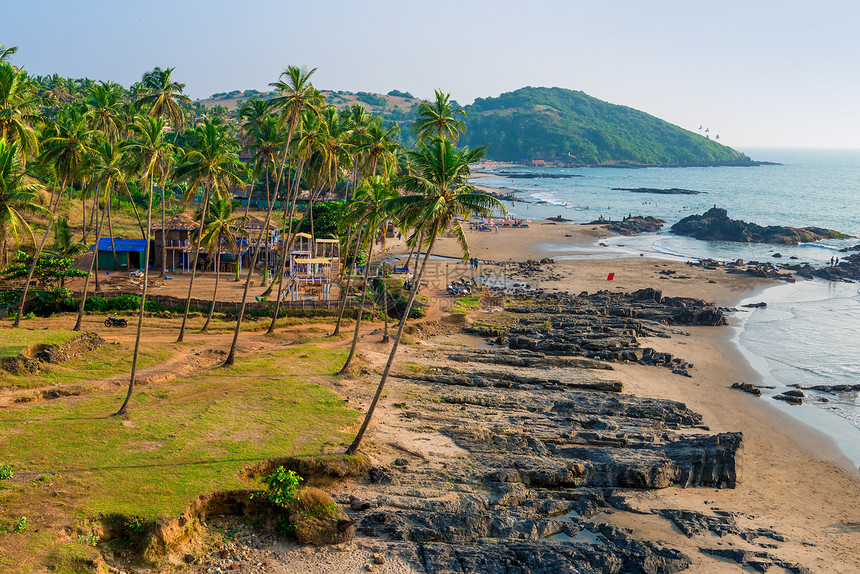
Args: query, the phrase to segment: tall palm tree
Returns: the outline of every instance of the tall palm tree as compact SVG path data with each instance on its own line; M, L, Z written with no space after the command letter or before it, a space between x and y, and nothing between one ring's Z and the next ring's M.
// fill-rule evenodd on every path
M117 143L124 129L122 103L119 85L107 82L92 85L89 89L89 99L87 103L87 113L91 119L91 127L101 132L103 136L108 142Z
M141 80L142 88L135 105L152 117L161 117L166 119L177 133L183 128L185 117L182 108L182 104L191 104L190 98L183 93L186 84L177 82L172 79L172 74L175 68L162 69L157 67L151 71L144 73Z
M277 198L290 146L293 136L305 110L313 113L322 105L322 97L309 80L316 68L309 70L290 65L280 76L278 81L269 85L279 90L279 95L271 100L272 111L279 114L279 125L287 124L287 134L280 167L276 181L274 194ZM235 349L237 344L251 279L264 233L268 233L268 228L274 203L269 206L248 270L241 304L230 350L223 366L231 366L235 360Z
M419 140L427 140L433 136L450 138L456 145L461 132L465 131L465 124L461 118L465 118L465 111L460 108L454 108L449 100L450 96L437 89L435 93L435 102L422 102L418 108L418 117L411 127Z
M213 262L215 269L216 277L211 304L207 318L201 330L205 332L208 328L213 314L217 299L217 293L220 275L220 255L225 245L234 253L241 253L240 240L248 237L248 233L242 225L248 221L249 217L233 213L232 201L228 196L211 202L206 221L202 222L195 235L201 235L201 242L207 249L210 254L214 253ZM198 213L198 217L202 216L202 208Z
M76 113L71 113L59 119L53 128L54 134L43 141L42 161L51 164L57 179L62 182L60 190L53 202L43 238L34 255L18 307L18 311L13 326L18 327L37 262L50 235L53 222L66 185L75 181L88 157L93 153L92 142L94 132L87 127L85 117Z
M362 150L365 156L366 173L370 176L376 175L381 162L381 173L387 173L390 167L396 164L398 145L395 138L400 128L395 124L389 128L384 127L380 118L375 118L368 127L362 146Z
M89 187L96 190L95 195L97 199L102 197L105 201L105 207L108 224L108 233L115 264L118 268L112 221L111 193L119 183L127 190L127 172L130 167L126 158L125 147L121 145L114 145L107 141L102 141L96 146L96 150L91 167L92 172ZM141 229L142 239L146 239L146 232L138 216L138 223ZM132 144L133 148L139 153L143 151L137 144ZM142 166L137 166L139 170Z
M8 265L8 253L11 247L17 246L20 242L20 236L24 231L35 246L35 241L32 229L24 215L28 213L36 215L45 215L49 213L39 202L38 193L44 188L40 183L25 183L25 173L18 156L18 143L8 144L0 139L0 243L0 270Z
M188 181L188 190L185 197L186 204L195 195L201 184L204 188L201 221L206 222L208 206L213 195L217 199L230 198L229 187L233 185L243 185L246 172L244 165L239 161L237 153L239 145L238 141L229 136L225 129L208 120L204 124L195 129L190 138L191 147L185 155L181 164L176 168L175 175L176 179L184 179ZM177 342L183 342L194 282L198 265L202 234L198 234L195 244L195 253L185 310Z
M378 176L374 176L364 181L362 185L356 192L354 200L350 205L350 210L345 219L350 223L356 223L366 228L364 242L367 246L367 259L365 265L363 291L356 320L353 339L348 357L338 374L347 374L351 362L354 356L360 330L360 326L369 284L369 271L371 266L374 244L379 232L388 220L389 216L388 207L393 199L400 195L396 189L386 177Z
M414 278L409 297L394 340L390 354L377 389L362 425L347 453L352 454L357 450L368 427L396 356L401 338L425 269L438 236L446 232L451 232L462 248L464 259L469 257L468 244L459 219L475 214L489 215L495 212L504 212L505 208L501 202L493 197L473 192L474 188L468 184L471 164L479 160L483 155L485 148L469 149L457 149L455 144L445 138L433 137L428 143L420 143L417 151L407 152L411 163L411 169L405 180L405 188L414 194L391 199L387 208L413 227L413 234L423 233L428 246L423 261Z
M271 121L278 122L270 113L270 106L268 102L258 98L255 98L246 102L239 108L238 117L241 124L241 140L244 146L253 148L254 144L261 139L264 131L271 135L273 128L278 131L282 131L275 126L264 128L264 123ZM254 185L259 176L259 167L256 156L253 160L255 177L250 179L247 195L247 203L244 215L248 216ZM265 152L261 155L267 158L271 157L271 164L275 163L274 148L271 154ZM266 168L267 176L266 182L267 186L267 204L268 200L268 182L268 164ZM283 142L279 143L278 150L282 147Z
M0 140L9 144L16 143L24 161L30 156L37 154L39 148L37 135L33 126L44 121L39 112L40 101L35 84L28 78L26 73L5 62L0 61Z
M85 278L82 294L75 325L72 330L78 332L82 329L82 320L87 298L90 277L95 270L96 286L96 291L99 291L98 282L98 255L99 247L105 216L105 212L110 206L110 198L108 194L106 201L106 210L102 210L101 217L96 227L96 232L95 243L89 269ZM95 193L96 197L96 205L99 204L100 193L102 188L98 188ZM116 258L115 250L114 252L114 258Z
M127 143L125 147L134 159L134 170L140 177L142 181L147 181L148 198L145 251L142 263L144 268L143 282L134 349L128 390L125 400L115 415L120 416L126 415L129 402L133 392L136 374L143 319L146 302L149 273L149 259L151 243L152 225L152 206L154 191L154 183L156 176L163 168L163 158L173 146L163 138L165 123L161 118L142 118L131 126L132 131L136 134L137 138Z

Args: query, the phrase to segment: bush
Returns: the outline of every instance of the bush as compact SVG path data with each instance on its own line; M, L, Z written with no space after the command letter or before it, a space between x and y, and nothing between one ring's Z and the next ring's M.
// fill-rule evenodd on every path
M96 296L89 297L86 302L85 307L85 311L97 312L138 311L140 307L140 296L136 295L124 295L119 297L111 298ZM145 307L145 311L150 312L158 312L162 310L161 304L157 301L151 300L147 300Z
M28 305L30 312L37 316L44 317L48 317L56 313L76 311L79 306L70 290L63 288L49 288L41 291L34 291L32 298L28 300Z
M13 469L11 465L5 464L0 464L0 480L11 478L13 475Z

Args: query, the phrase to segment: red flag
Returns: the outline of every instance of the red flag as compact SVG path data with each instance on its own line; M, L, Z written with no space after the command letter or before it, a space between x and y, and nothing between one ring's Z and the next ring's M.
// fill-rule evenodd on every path
M609 273L607 279L608 281L612 281L614 279L615 273Z

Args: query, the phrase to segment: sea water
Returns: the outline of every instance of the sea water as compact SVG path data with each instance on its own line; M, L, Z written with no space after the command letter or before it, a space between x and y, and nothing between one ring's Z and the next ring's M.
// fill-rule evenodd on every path
M586 223L600 218L616 220L632 214L659 217L667 222L663 232L602 240L601 244L579 249L561 245L543 246L558 253L557 258L645 256L683 260L709 258L731 261L737 259L790 263L808 262L818 266L829 264L831 258L849 255L838 250L860 243L860 239L832 240L796 246L701 241L672 235L667 228L685 216L702 213L715 205L727 210L729 217L763 225L819 226L860 237L860 150L759 149L742 149L753 159L781 164L750 167L674 168L496 168L495 174L473 180L479 185L514 191L517 201L505 203L511 215L535 221L558 216L576 223ZM760 374L762 384L777 387L765 397L784 391L789 384L811 385L860 384L860 284L800 280L796 283L773 286L740 303L766 301L768 308L737 312L735 341L745 357ZM794 407L772 400L781 409L831 437L855 465L860 465L860 400L856 393L812 393L802 406ZM622 191L614 188L684 189L702 192L697 195L668 195ZM531 174L534 178L504 177L508 172ZM541 178L546 174L568 178Z

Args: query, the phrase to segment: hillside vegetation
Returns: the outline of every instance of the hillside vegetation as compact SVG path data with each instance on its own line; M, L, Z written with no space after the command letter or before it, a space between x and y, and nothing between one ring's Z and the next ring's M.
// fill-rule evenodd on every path
M751 160L740 152L633 108L609 103L592 97L582 92L558 88L537 88L527 87L492 98L479 98L471 105L465 107L468 129L462 141L471 146L489 144L488 157L499 160L543 159L578 164L626 163L671 166L750 164Z

